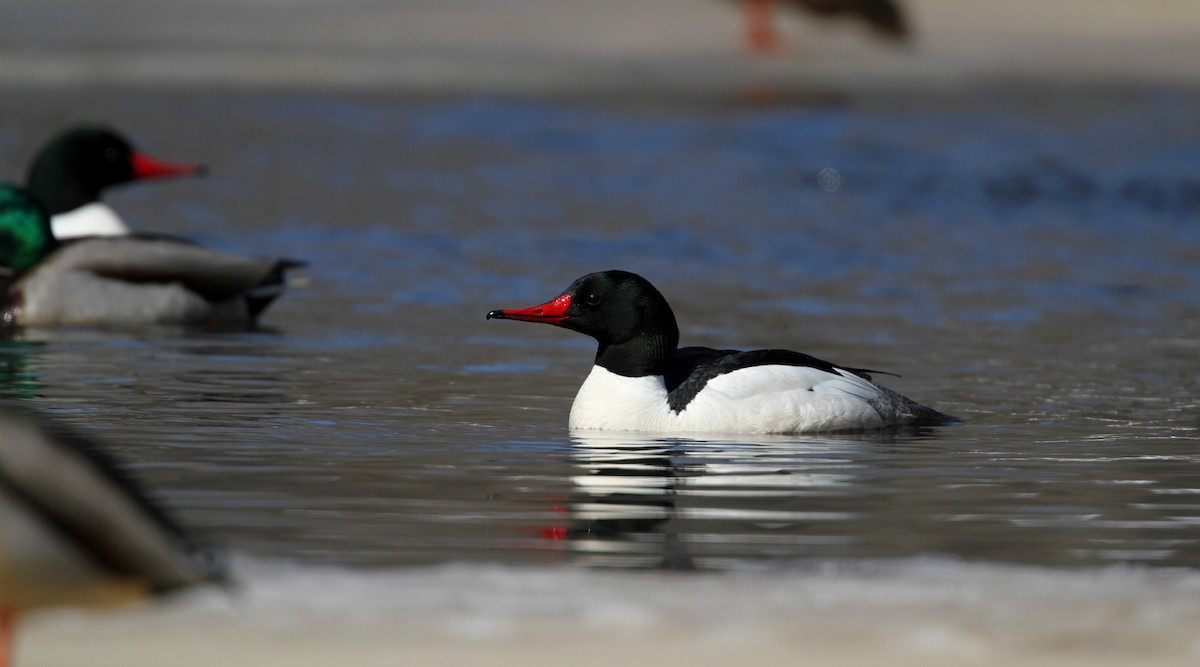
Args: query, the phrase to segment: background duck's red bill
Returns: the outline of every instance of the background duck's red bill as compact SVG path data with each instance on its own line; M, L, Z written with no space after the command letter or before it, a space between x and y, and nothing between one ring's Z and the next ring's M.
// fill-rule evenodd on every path
M134 150L131 154L131 162L134 174L137 179L148 179L190 175L203 175L206 171L206 166L199 164L165 162Z

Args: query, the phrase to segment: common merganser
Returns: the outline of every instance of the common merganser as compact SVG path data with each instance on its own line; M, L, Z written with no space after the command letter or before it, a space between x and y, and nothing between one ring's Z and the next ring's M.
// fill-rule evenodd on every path
M62 239L86 236L130 234L130 230L114 210L99 200L103 191L110 187L134 181L203 174L206 170L203 165L162 161L134 149L126 138L111 128L89 124L74 127L56 136L40 149L31 165L27 178L27 187L47 209L56 238Z
M26 191L16 186L0 184L0 267L9 274L0 278L0 323L36 326L77 325L88 326L165 324L188 325L253 324L262 310L283 291L285 270L305 265L297 260L248 258L212 250L174 237L143 234L89 237L62 241L55 239L43 207Z
M957 420L874 383L865 370L843 367L794 351L776 349L743 351L678 346L678 329L673 312L662 294L643 277L622 270L588 274L574 281L564 293L544 305L514 310L492 310L486 318L548 323L592 336L599 343L594 367L577 394L570 413L569 428L664 433L765 433L783 434L867 430L903 426L945 425Z
M0 558L0 667L9 665L16 614L46 606L110 606L209 582L222 583L226 577L222 564L193 540L127 478L94 443L53 423L12 408L0 407Z
M778 0L783 5L805 10L825 17L842 16L857 18L871 27L876 34L892 40L904 40L909 34L907 22L899 4L893 0ZM756 53L767 54L780 50L781 39L772 24L772 8L777 0L742 0L745 12L746 20L745 36L748 47Z

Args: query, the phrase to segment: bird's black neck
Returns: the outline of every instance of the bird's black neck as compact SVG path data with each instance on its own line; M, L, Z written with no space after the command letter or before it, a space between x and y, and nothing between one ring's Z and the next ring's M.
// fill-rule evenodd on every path
M98 188L86 186L77 179L65 178L56 179L41 175L35 166L30 176L28 183L28 189L43 205L51 216L70 211L99 200L100 193Z
M641 333L628 340L618 344L600 344L595 363L616 374L628 377L641 377L665 374L668 364L678 345L678 331L654 333Z

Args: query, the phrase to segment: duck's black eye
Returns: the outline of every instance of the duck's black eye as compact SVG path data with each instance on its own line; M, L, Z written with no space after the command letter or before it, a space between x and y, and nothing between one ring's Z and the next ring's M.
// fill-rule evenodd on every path
M594 292L590 292L586 294L584 301L587 305L592 306L598 305L601 300L600 294Z
M117 162L119 155L118 149L112 147L108 147L104 152L104 157L106 161L111 162Z

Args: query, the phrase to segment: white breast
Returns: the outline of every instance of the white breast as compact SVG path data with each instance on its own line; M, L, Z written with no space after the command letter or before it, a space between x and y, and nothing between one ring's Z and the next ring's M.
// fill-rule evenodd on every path
M635 378L618 375L598 365L593 367L577 394L570 413L569 426L573 429L587 429L656 432L667 432L674 417L668 406L666 389L662 376L647 376Z
M850 373L831 373L808 367L773 365L742 369L716 377L678 414L671 411L667 402L667 392L662 376L631 378L618 375L598 366L594 367L578 393L571 411L570 428L577 429L618 430L657 433L804 433L880 428L885 422L868 401L879 393L874 385Z
M100 202L93 202L70 211L52 216L51 223L53 234L58 240L84 236L115 236L128 235L131 231L111 208Z

